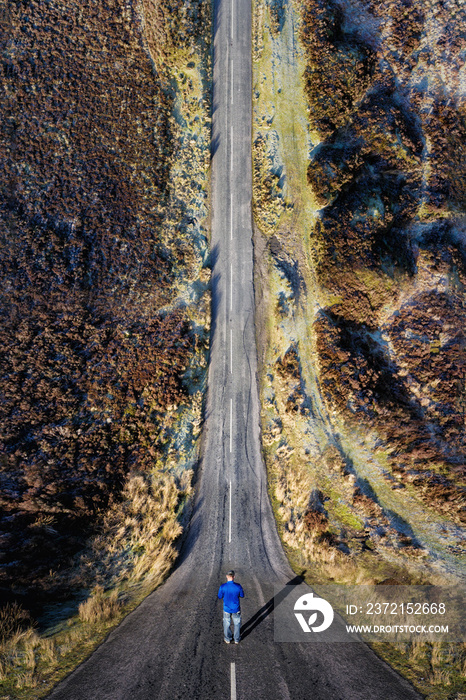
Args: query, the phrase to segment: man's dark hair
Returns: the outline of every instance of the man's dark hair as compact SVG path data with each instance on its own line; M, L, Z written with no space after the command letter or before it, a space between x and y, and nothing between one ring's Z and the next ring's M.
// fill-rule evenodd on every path
M232 570L231 570L227 572L226 576L229 577L230 577L234 578L235 576L235 572Z

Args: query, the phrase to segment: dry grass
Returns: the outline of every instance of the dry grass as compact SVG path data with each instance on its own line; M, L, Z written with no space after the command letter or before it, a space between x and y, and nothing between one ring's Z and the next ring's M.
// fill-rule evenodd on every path
M89 545L88 550L77 563L74 574L73 585L91 590L89 597L79 605L78 615L61 625L49 636L39 635L31 625L29 616L16 604L5 607L0 614L0 692L9 692L14 698L40 698L49 691L52 685L85 658L114 626L152 590L163 581L170 570L177 553L176 542L183 530L178 519L191 493L192 471L188 470L178 479L170 473L134 474L128 480L119 503L115 503L103 519L99 533Z
M123 491L123 503L114 505L105 517L100 533L93 542L90 550L84 559L81 575L86 576L86 571L92 570L96 576L97 584L105 583L115 585L126 580L133 583L144 578L159 579L167 573L176 555L174 543L183 530L177 518L177 507L181 500L190 498L192 471L185 471L178 482L172 475L164 473L147 475L143 474L132 475ZM97 573L94 567L97 562Z
M20 688L24 687L28 678L32 683L36 670L36 659L37 651L41 641L39 636L32 627L25 630L18 631L0 645L0 653L1 659L0 676L1 682L10 678L12 669L15 671L16 685Z
M79 617L82 622L93 624L116 617L120 607L118 599L118 593L114 589L107 597L102 586L97 586L87 600L79 605Z
M313 514L308 508L309 495L313 488L313 484L309 469L304 461L295 462L292 458L295 452L290 448L286 449L286 444L278 448L280 454L278 459L271 449L267 449L265 454L271 485L270 492L280 535L292 561L300 568L306 568L312 561L313 582L332 581L343 583L368 583L373 581L371 574L360 567L360 563L355 561L334 546L328 524L323 514ZM315 521L316 527L308 526Z
M3 644L10 639L24 630L30 627L31 619L29 613L22 608L17 602L6 604L0 611L0 644Z
M263 233L271 236L277 228L282 216L287 210L289 204L284 198L280 185L280 177L273 169L273 157L270 152L266 136L258 135L253 144L253 197L254 217L257 224Z
M371 645L375 652L409 680L423 695L428 700L466 700L466 683L465 679L466 647L464 643L423 642L414 639L408 643L393 645L385 643L378 643Z

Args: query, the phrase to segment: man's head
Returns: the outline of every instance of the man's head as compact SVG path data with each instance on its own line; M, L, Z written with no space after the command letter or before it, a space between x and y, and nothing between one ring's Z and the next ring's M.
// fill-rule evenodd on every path
M227 579L230 581L234 580L235 574L236 573L232 570L230 570L226 575Z

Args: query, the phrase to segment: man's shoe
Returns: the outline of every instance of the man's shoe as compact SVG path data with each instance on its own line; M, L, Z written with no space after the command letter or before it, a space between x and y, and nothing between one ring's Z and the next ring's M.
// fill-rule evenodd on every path
M230 640L224 639L224 642L228 644L230 644Z
M241 642L237 641L234 641L235 644L239 644Z

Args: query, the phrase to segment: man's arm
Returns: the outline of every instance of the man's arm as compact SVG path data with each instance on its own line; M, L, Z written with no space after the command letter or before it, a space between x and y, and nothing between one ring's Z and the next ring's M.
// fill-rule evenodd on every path
M218 599L222 599L224 597L223 584L222 584L219 589L218 594Z
M240 597L244 598L244 591L241 585L239 583L238 585L240 586L240 590L239 595Z

